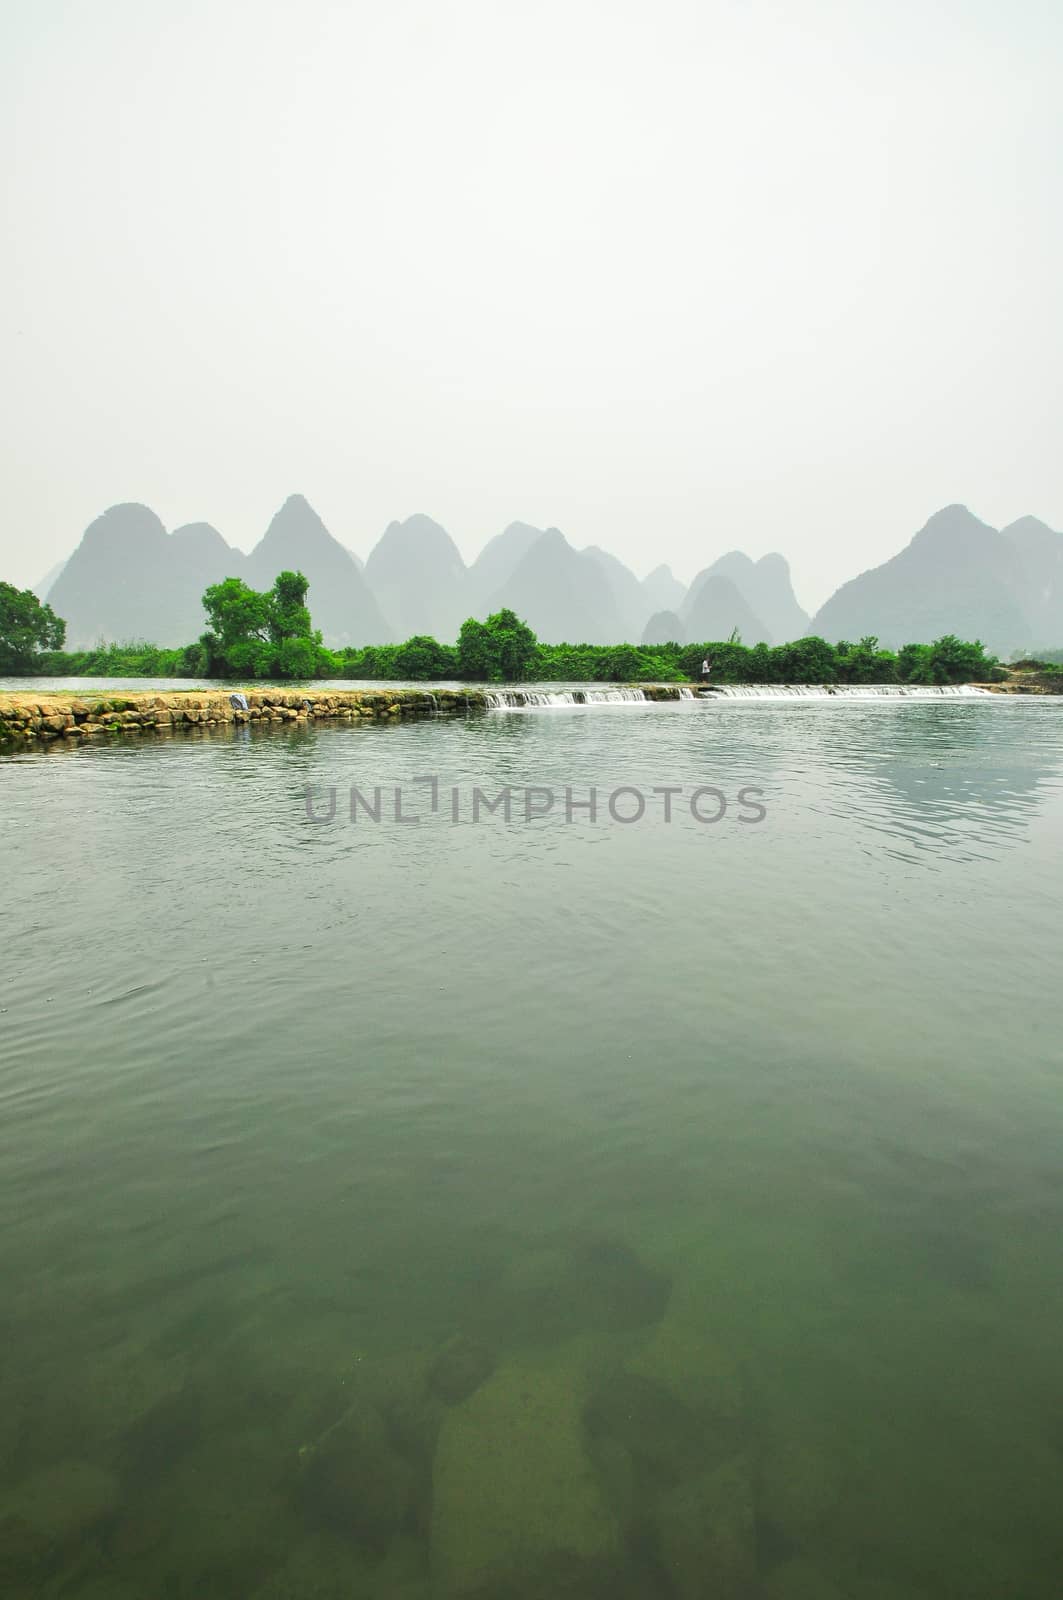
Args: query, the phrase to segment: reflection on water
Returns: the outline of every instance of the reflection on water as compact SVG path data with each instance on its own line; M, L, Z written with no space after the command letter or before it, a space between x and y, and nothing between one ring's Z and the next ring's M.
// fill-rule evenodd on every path
M6 1596L432 1600L563 1597L973 1600L1057 1595L1061 1549L1063 1105L1057 1062L1061 724L1052 703L751 705L735 702L334 729L225 733L20 755L0 764L5 959L0 991L0 1325L0 1575ZM762 786L766 822L701 826L683 809L626 827L590 818L309 824L304 786L406 784L429 773L451 786Z

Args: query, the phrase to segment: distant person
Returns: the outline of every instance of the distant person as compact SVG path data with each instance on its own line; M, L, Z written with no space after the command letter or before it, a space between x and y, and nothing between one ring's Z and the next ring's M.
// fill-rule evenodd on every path
M701 677L706 680L710 677L712 664L710 658L706 656L703 660L701 670Z

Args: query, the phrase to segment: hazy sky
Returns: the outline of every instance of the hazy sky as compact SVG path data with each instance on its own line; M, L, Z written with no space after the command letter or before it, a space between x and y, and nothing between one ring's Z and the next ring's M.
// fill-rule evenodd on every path
M389 519L424 510L446 524L468 558L510 519L559 525L576 544L602 543L642 572L667 559L684 578L730 547L789 555L800 599L813 606L839 581L893 553L938 506L959 499L996 525L1030 511L1063 529L1060 462L1063 8L1054 0L534 0L2 0L4 479L0 577L28 584L69 551L92 516L120 499L148 502L168 526L204 518L247 549L288 492L305 492L335 534L364 555Z

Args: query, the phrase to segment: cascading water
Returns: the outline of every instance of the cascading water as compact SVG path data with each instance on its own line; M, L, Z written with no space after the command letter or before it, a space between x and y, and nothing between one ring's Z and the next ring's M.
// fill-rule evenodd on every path
M485 691L485 699L487 707L493 709L521 709L531 707L570 705L582 703L582 696L578 700L574 691L542 691L510 689Z
M584 703L588 704L597 703L632 703L643 702L648 698L642 688L632 687L615 688L589 689L577 692L582 694Z
M972 698L990 695L990 690L970 684L948 685L873 684L861 685L790 684L713 684L697 689L687 685L656 685L649 694L637 686L622 686L551 689L527 688L500 688L483 691L487 708L506 710L599 705L624 705L654 702L699 701L703 703L716 699L796 700L913 698L917 699Z
M992 691L970 684L946 685L879 684L853 685L799 684L783 685L761 684L721 684L709 686L703 693L702 698L809 699L939 698L976 697L991 695Z
M642 688L631 687L588 688L557 690L519 689L485 690L485 702L489 709L509 709L600 704L630 704L646 702L647 697Z

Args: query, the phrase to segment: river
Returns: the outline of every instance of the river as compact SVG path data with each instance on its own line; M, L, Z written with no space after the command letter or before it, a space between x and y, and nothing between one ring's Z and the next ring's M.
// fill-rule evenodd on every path
M284 1600L600 1597L747 1600L1055 1600L1063 1561L1063 1162L1059 932L1063 901L1063 720L1053 699L732 699L502 710L392 725L241 729L30 751L0 761L4 973L0 987L0 1322L0 1571L7 1600Z

